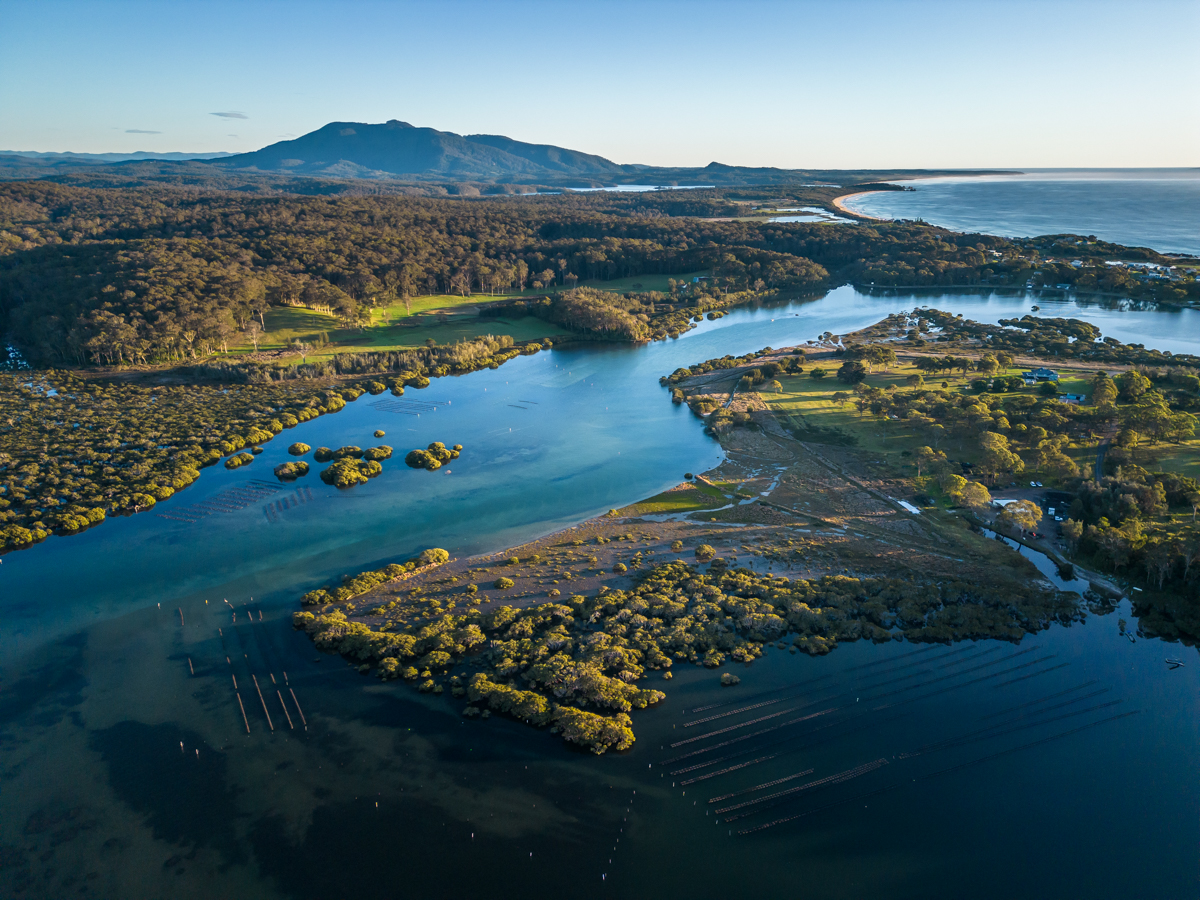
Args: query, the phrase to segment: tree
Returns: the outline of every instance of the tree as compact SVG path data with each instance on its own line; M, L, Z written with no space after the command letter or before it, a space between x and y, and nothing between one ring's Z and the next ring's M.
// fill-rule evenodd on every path
M984 486L975 482L967 481L963 487L953 498L962 505L975 510L985 509L990 504L992 499L990 494Z
M922 388L926 382L921 374L913 374L906 377L906 385L913 388Z
M246 327L246 332L254 347L255 352L257 352L262 330L258 322L251 320Z
M865 366L861 361L855 360L847 360L839 369L836 375L837 379L848 384L857 384L863 381L868 373Z
M997 523L1010 529L1018 529L1023 532L1028 531L1035 531L1043 516L1042 509L1030 500L1018 500L1005 506L997 517Z
M1136 400L1146 393L1152 386L1151 381L1141 373L1135 370L1130 370L1115 378L1121 398L1130 401Z
M1064 448L1069 444L1069 438L1066 434L1057 436L1038 443L1038 467L1044 471L1050 472L1062 479L1078 476L1078 468L1074 461L1063 452Z
M1003 435L993 432L984 432L980 439L980 445L983 451L980 466L987 474L994 475L1004 472L1011 472L1018 473L1024 470L1024 461L1009 449L1008 439Z
M1102 406L1114 403L1118 395L1118 387L1108 376L1105 372L1100 372L1091 380L1092 403L1097 406Z
M926 446L918 448L916 452L916 461L918 472L918 477L922 476L923 470L928 469L932 469L942 463L946 462L947 458L945 453Z
M814 367L809 373L811 378L816 379L822 379L828 374L826 370L820 367Z
M1063 533L1066 538L1073 549L1077 548L1080 540L1082 539L1084 532L1084 526L1082 522L1069 518L1063 523Z
M1157 536L1148 540L1143 550L1143 560L1148 576L1156 579L1158 589L1162 590L1167 575L1173 566L1181 548L1178 542L1166 537Z
M990 353L986 353L976 362L976 371L988 376L992 376L999 370L999 364L996 357Z

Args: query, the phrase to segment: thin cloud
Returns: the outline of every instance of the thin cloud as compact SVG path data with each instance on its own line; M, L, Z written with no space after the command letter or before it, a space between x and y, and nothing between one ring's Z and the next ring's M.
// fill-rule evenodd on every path
M247 115L241 112L235 111L225 111L223 112L213 112L211 115L224 118L237 119L248 119Z
M138 129L126 129L124 133L131 134L161 134L161 131Z

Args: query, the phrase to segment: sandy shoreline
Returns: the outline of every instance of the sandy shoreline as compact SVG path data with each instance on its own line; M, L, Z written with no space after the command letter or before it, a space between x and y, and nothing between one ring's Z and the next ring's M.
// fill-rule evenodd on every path
M849 215L876 221L888 221L882 217L872 216L850 209L844 203L856 197L879 192L881 191L863 191L839 197L831 201L833 205L840 211Z

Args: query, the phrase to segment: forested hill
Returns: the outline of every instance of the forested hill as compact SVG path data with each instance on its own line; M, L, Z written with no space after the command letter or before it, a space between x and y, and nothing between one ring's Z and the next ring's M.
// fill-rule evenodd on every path
M528 180L560 175L612 178L624 174L622 167L601 157L552 146L528 144L499 136L465 136L393 120L383 124L335 122L293 140L278 142L255 152L227 157L217 162L221 167L311 175L368 178L386 177L429 178L451 178L469 180Z
M1030 256L1017 243L996 237L959 234L915 223L808 225L697 217L729 214L731 199L718 192L665 192L647 195L573 194L471 200L397 197L257 197L240 194L157 189L97 190L37 182L0 184L0 335L15 343L34 364L47 366L184 361L226 352L270 305L302 306L333 313L350 326L363 320L374 305L423 294L552 289L579 281L709 271L703 292L805 289L848 280L881 284L1023 284L1032 274ZM1066 265L1051 278L1085 277ZM1104 267L1103 278L1118 278L1122 272ZM1072 242L1072 255L1085 252Z

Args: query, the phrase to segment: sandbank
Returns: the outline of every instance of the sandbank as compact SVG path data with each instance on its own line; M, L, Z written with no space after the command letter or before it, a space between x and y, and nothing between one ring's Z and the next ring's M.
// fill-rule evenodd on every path
M830 202L839 210L852 216L878 221L886 221L885 217L871 216L846 207L845 202L857 197L881 191L863 191L835 198Z

